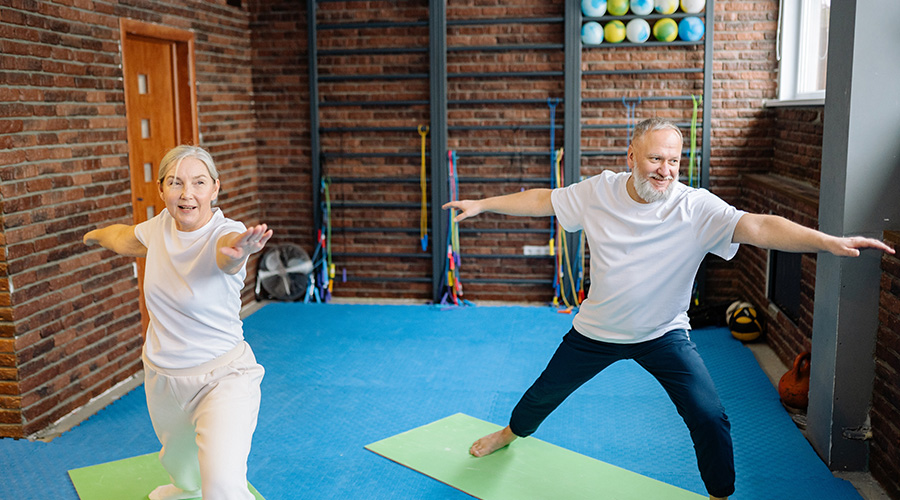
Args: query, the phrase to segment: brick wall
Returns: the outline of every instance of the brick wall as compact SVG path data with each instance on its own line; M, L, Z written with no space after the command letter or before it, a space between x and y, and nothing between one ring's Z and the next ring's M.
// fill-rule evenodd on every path
M772 167L769 173L745 175L742 180L741 198L737 204L739 208L756 213L772 213L809 227L818 228L818 192L821 164L821 150L823 126L823 107L778 107L774 110ZM794 323L769 302L766 289L767 281L768 251L744 245L736 259L738 270L736 281L737 297L755 304L763 314L767 324L767 342L784 362L790 364L797 355L811 348L812 325L816 267L816 254L804 254L801 258L801 314L798 322Z
M125 17L194 31L196 39L196 71L201 143L213 153L222 174L220 205L229 217L251 222L258 217L257 180L250 55L249 16L245 11L217 2L94 1L90 3L11 0L4 2L0 31L0 186L3 219L0 306L0 436L22 437L40 430L139 370L141 336L137 285L131 259L118 257L103 249L88 249L81 244L82 235L92 228L113 223L132 223L118 22Z
M824 106L814 106L810 107L790 107L778 108L774 111L775 115L773 138L774 143L771 173L802 182L818 191L820 184L823 128L824 124Z
M767 296L768 251L744 244L739 252L737 280L738 297L754 304L763 316L767 326L766 341L783 361L790 364L798 353L811 349L811 342L816 268L816 254L802 254L801 261L800 316L796 324L770 302ZM800 224L814 228L818 226L818 192L807 185L776 174L762 175L744 176L742 208L755 213L770 213L782 216Z
M448 53L448 146L458 152L459 198L464 199L478 198L540 187L550 187L550 109L547 98L563 98L563 29L560 21L522 24L512 23L452 25L448 32L447 46L457 48ZM550 238L551 221L546 218L527 218L487 214L460 224L460 245L463 258L461 276L469 299L548 301L552 298L553 259L547 257L524 257L524 246L546 246ZM448 2L448 23L493 18L563 18L563 3L537 3L526 0L508 2ZM555 147L562 147L563 105L555 109L554 132ZM540 50L492 50L481 47L518 46L528 44L549 44L560 49ZM519 73L529 72L546 72L546 76L499 76L500 72ZM498 76L460 76L479 72L493 73ZM484 129L479 127L503 127L495 129ZM499 152L502 156L484 155Z
M406 100L419 102L405 106L327 106L322 108L322 144L324 153L401 152L405 156L386 158L325 158L323 173L343 180L332 185L335 262L339 273L345 269L351 281L335 284L335 295L429 298L430 259L418 246L418 201L419 138L414 127L428 123L427 53L327 56L319 58L321 76L412 73L419 76L398 81L378 78L319 83L322 102ZM563 17L563 4L536 4L530 0L476 2L460 0L448 2L448 52L449 147L459 152L460 196L466 199L550 186L550 111L545 99L563 96L562 22L533 23L455 24L461 20L521 17ZM775 97L775 37L778 4L775 0L716 1L711 187L731 203L739 203L739 175L769 170L772 152L772 113L762 108L762 100ZM546 301L551 297L552 259L522 257L524 245L544 246L549 238L549 221L488 214L462 225L463 278L469 298ZM635 108L635 120L660 114L687 125L691 120L692 102L678 98L702 94L702 78L697 74L585 76L583 98L615 98L610 102L584 104L582 150L625 150L627 146L627 112L620 97L673 97L662 101L644 100ZM583 50L584 71L702 67L702 47L625 48L607 45ZM385 47L427 47L427 24L402 28L319 30L319 50ZM317 22L324 24L376 19L409 23L427 21L427 6L396 5L385 2L371 2L348 10L343 4L320 4ZM712 300L734 297L734 265L713 259L710 266L709 289ZM582 173L588 177L605 168L624 169L623 156L582 155ZM557 44L560 49L499 51L474 48L510 44ZM460 72L550 72L544 76L459 76ZM397 126L394 132L344 132L335 129L354 126ZM556 147L562 147L562 109L556 109ZM374 204L384 200L400 204L384 210L346 204ZM347 177L381 177L379 182L349 182ZM527 280L533 283L486 283L495 280ZM365 257L366 252L390 253L396 256ZM473 126L506 127L501 129L466 129ZM507 156L477 156L486 151ZM507 100L533 100L520 105ZM598 125L612 129L589 129Z
M871 443L870 468L873 476L881 483L892 498L900 498L900 478L897 473L900 468L900 424L900 376L897 371L900 366L900 259L895 255L883 255L882 263L881 295L879 309L879 328L875 356L875 375L871 416L873 438ZM900 248L900 232L886 232L885 241L895 248Z
M330 191L332 211L332 248L338 279L333 292L340 297L387 297L428 298L431 293L431 245L425 253L420 246L419 232L421 195L419 183L421 140L417 127L429 125L428 2L402 2L375 1L354 3L352 10L339 3L323 3L318 5L318 47L320 51L383 49L384 53L337 55L320 55L318 59L321 127L322 174L332 180ZM377 21L405 23L401 26L369 28L327 28L342 24ZM386 101L398 101L404 104L375 104ZM370 130L384 126L387 130ZM347 282L340 280L346 274Z
M765 172L771 167L773 140L771 133L774 117L773 113L763 107L763 100L776 97L777 62L775 52L778 6L776 0L721 0L716 2L712 126L710 190L743 210L741 175ZM740 255L735 260L727 263L716 257L708 258L707 289L709 301L731 300L739 295L736 270L744 256Z
M117 20L128 17L195 31L201 140L218 161L223 174L222 205L231 218L270 223L278 241L295 241L312 253L312 213L309 159L306 4L284 0L245 1L246 11L217 2L94 2L91 11L63 3L12 0L0 24L1 70L0 177L5 230L0 275L0 393L0 420L25 433L47 424L137 368L138 318L131 260L80 247L80 235L97 224L131 221ZM337 296L428 298L431 261L418 245L419 139L415 126L429 123L427 103L399 106L323 106L323 153L366 151L398 155L365 159L325 155L322 170L330 177L380 177L379 182L335 182L332 187L333 214ZM460 156L461 197L478 197L549 185L549 97L563 97L563 50L475 51L472 46L525 43L563 44L562 22L552 23L450 25L447 42L453 47L470 47L448 53L450 147L458 151L521 153L500 157ZM764 110L761 100L775 96L775 0L720 0L716 2L711 189L742 209L767 210L764 200L741 190L741 176L769 171L796 180L813 179L820 115ZM463 278L469 298L544 301L551 297L552 260L522 257L522 246L547 244L549 221L488 215L462 226ZM428 52L416 51L383 55L323 56L319 62L321 75L407 74L412 77L321 82L321 99L330 103L358 99L428 101ZM321 2L318 23L386 20L419 23L399 29L321 30L318 48L427 47L427 3L355 2L351 4ZM701 94L698 74L585 77L584 97ZM585 49L584 70L698 66L703 49L679 47L649 50L622 47ZM563 16L563 4L461 0L448 3L450 20ZM584 105L584 125L617 125L606 131L585 130L582 149L625 149L626 108L619 102ZM760 268L760 257L744 250L733 263L711 260L707 286L712 300L735 298L745 291L736 269ZM690 121L691 101L643 101L635 110L637 120L657 113L684 123ZM584 156L581 169L585 175L625 165L621 157ZM549 71L549 76L474 78L458 72ZM57 400L19 414L23 395L33 405L38 393ZM372 125L398 127L390 132L344 132L334 129ZM526 104L465 104L479 99L534 99ZM405 207L380 210L354 207L352 203L405 203ZM796 335L780 348L784 357L804 344ZM562 146L562 107L556 109L556 146ZM504 130L464 129L484 125L507 125ZM537 283L493 283L489 280L524 279ZM386 253L388 257L362 257L367 252ZM339 281L345 269L351 281Z
M307 3L285 0L258 0L245 3L251 14L251 30L253 69L253 106L256 115L257 131L254 138L260 175L258 193L254 193L260 203L264 221L274 230L273 243L294 242L312 252L313 236L312 193L310 172L309 93L307 57Z

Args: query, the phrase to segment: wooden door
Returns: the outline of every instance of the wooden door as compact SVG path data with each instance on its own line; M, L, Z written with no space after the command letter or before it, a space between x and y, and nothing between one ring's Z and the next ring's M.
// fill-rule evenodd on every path
M180 144L196 144L198 136L193 65L193 35L186 31L123 19L120 23L122 38L122 57L133 212L133 223L138 224L158 214L165 206L158 193L157 178L160 160L168 150ZM148 320L143 295L143 281L144 259L137 259L136 266L141 297L142 331L146 331Z

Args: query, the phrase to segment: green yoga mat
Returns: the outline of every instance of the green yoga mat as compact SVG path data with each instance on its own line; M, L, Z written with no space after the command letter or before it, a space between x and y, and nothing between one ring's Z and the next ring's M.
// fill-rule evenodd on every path
M70 470L69 475L81 500L147 500L150 492L158 486L169 483L170 479L160 463L158 457L158 452L149 454L82 468ZM251 492L255 495L257 500L265 500L252 485L248 484Z
M694 500L708 498L697 494L597 460L531 437L517 440L510 445L486 457L476 458L467 453L472 442L483 436L500 429L500 426L459 413L440 420L368 445L366 449L482 500L513 500L563 498L568 500L587 499L630 500L664 499L669 500Z

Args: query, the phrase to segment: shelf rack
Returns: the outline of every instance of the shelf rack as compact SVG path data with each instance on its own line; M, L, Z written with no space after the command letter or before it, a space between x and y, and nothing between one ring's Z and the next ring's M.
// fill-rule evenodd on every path
M345 134L414 134L415 126L322 126L321 111L340 108L383 110L417 108L427 110L428 136L429 231L430 251L390 253L348 251L334 254L340 258L395 258L419 261L431 259L430 276L382 277L352 277L359 281L431 283L431 299L439 301L446 256L445 242L448 229L445 213L438 208L449 199L447 154L450 134L508 131L530 133L550 131L550 125L521 124L461 125L448 121L449 110L472 106L546 106L546 99L449 99L448 82L464 79L563 79L560 103L563 124L554 124L562 134L565 153L562 168L567 184L581 178L584 158L624 156L624 149L589 150L582 148L582 133L596 131L614 132L630 127L627 123L585 124L582 120L583 106L616 103L621 97L584 97L581 90L585 79L631 75L702 74L702 122L698 124L701 147L699 154L700 187L709 188L714 0L708 0L703 14L706 33L701 42L656 42L583 45L580 36L582 23L589 21L607 22L615 18L624 22L639 17L651 21L667 17L677 20L692 14L584 17L577 2L565 1L564 16L513 17L502 19L448 19L445 0L429 0L427 19L396 21L335 22L317 23L317 5L341 1L352 7L354 0L311 0L308 4L311 165L314 214L317 229L321 227L323 214L320 187L324 176L323 163L347 159L410 160L420 155L411 151L375 152L325 150L322 146L322 135ZM628 68L605 70L582 69L582 52L641 47L702 47L703 61L700 67ZM561 51L564 55L562 71L468 71L448 72L447 58L468 52L489 53L516 51ZM559 25L563 31L563 43L530 43L448 46L448 28L500 24L534 24ZM428 34L428 46L343 48L318 49L318 33L334 30L426 29ZM319 75L319 60L328 57L425 55L428 59L428 73L416 67L405 73L393 68L387 73ZM320 84L375 81L394 82L421 82L428 79L428 98L396 99L363 99L320 95ZM493 158L530 159L550 158L549 148L541 151L493 151L458 148L458 158ZM535 187L550 186L549 176L523 176L503 179L474 175L459 177L459 185L486 185L512 182ZM400 176L330 175L330 182L363 185L395 184L406 185L418 183L420 179ZM332 201L332 211L361 207L376 210L416 210L420 204L411 202ZM550 234L550 228L462 228L460 234ZM345 227L343 233L418 234L419 227ZM550 284L552 279L466 278L468 283ZM464 253L466 259L535 259L525 255ZM641 95L642 101L691 101L691 95ZM576 249L578 235L568 234L567 247ZM682 129L691 124L680 122Z

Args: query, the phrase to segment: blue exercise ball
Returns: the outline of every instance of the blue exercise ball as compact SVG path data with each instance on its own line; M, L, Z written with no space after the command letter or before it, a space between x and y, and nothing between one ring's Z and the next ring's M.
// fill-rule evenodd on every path
M600 24L594 21L585 22L581 31L582 43L586 45L596 45L602 43L604 36L604 29Z
M633 43L645 43L649 38L651 33L651 29L648 22L646 20L639 18L630 20L626 26L626 38Z
M654 8L654 0L630 0L630 9L633 14L643 16L651 14Z
M607 12L607 0L582 0L581 5L584 16L589 17L601 17Z
M667 15L674 13L678 8L679 4L679 0L655 0L655 9L658 14L662 14Z
M693 16L682 18L678 25L678 35L681 40L695 42L700 40L703 38L705 30L705 26L703 22L699 17Z
M681 0L680 5L682 10L687 13L698 13L704 10L705 6L706 0Z

